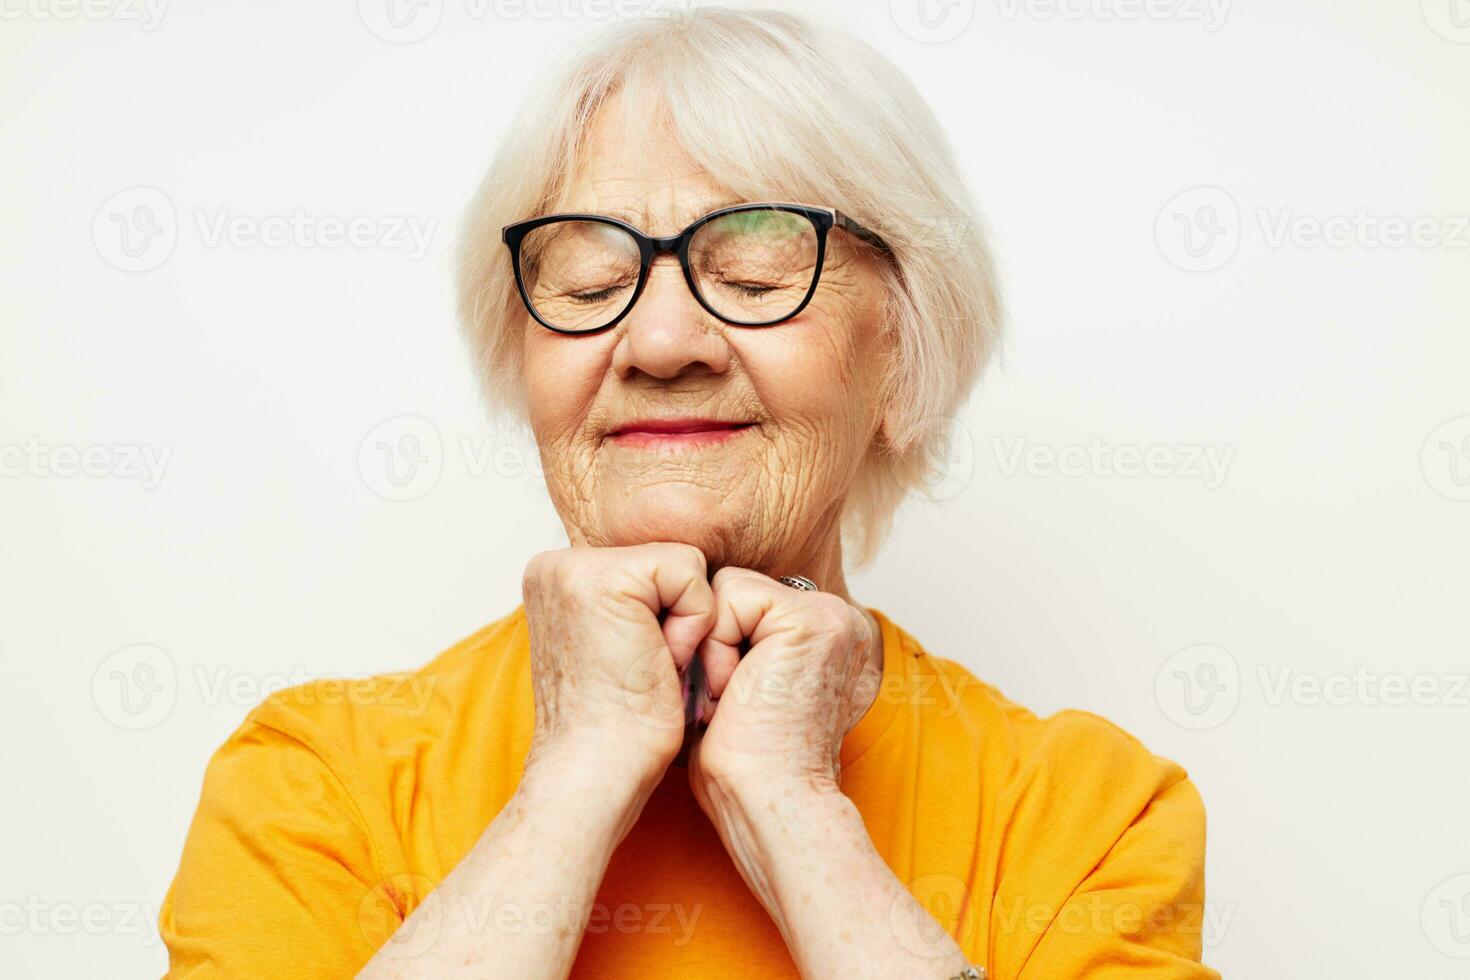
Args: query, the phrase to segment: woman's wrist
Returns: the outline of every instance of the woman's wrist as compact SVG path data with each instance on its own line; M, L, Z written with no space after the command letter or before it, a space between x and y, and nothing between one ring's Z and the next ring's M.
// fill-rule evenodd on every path
M523 807L554 820L575 819L585 833L603 830L611 837L609 851L618 844L637 819L662 774L651 766L613 750L617 744L607 739L578 739L569 737L532 743L516 793L517 802Z
M729 853L776 925L803 975L922 976L953 977L967 966L960 948L896 877L875 848L857 806L833 783L805 777L740 783L738 792L712 786L711 807Z
M803 774L777 778L712 781L707 789L711 814L735 862L771 916L785 933L786 925L785 906L800 899L801 891L823 878L821 865L831 857L849 858L849 854L833 854L833 846L873 851L859 812L850 799L841 792L835 780Z

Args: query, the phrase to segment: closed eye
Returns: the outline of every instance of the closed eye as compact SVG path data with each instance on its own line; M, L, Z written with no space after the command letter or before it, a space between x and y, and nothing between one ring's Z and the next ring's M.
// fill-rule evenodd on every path
M774 286L768 286L739 282L725 282L721 284L745 296L754 297L759 297L781 288Z
M574 302L583 303L598 303L610 298L625 287L619 283L598 290L573 293L569 296Z

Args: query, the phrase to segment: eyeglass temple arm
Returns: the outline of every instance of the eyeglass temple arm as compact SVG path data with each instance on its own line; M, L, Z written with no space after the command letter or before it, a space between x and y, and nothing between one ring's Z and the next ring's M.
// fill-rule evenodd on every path
M856 237L884 251L890 251L889 247L882 238L842 212L833 209L834 220L837 225Z

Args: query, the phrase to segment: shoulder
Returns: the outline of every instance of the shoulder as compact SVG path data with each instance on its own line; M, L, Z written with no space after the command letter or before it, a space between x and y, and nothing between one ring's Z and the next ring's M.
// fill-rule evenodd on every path
M1201 797L1182 765L1159 755L1119 725L1086 710L1065 709L1043 717L1013 701L957 663L923 653L913 659L919 676L933 676L941 707L950 695L950 718L932 709L923 736L966 747L964 758L978 768L979 824L991 880L997 963L1011 963L1017 972L1030 956L1031 975L1062 976L1088 975L1106 965L1158 963L1158 971L1147 975L1214 976L1199 965L1204 908L1205 812ZM1100 915L1108 928L1077 933L1076 922L1096 922Z
M300 965L300 951L310 949L314 963L333 975L352 975L394 931L405 909L433 888L422 869L436 867L423 854L451 853L464 846L460 835L411 834L434 821L422 783L458 773L457 761L477 777L467 787L450 782L442 795L455 813L486 811L473 794L493 777L505 745L485 733L506 731L507 721L494 711L495 698L515 702L524 619L519 609L458 642L418 670L353 678L320 679L278 691L256 706L210 757L177 872L158 914L174 973L212 965L229 975L282 976ZM269 943L240 941L241 908ZM466 738L440 737L464 731Z
M522 676L529 671L524 652L525 628L524 610L518 608L457 642L415 670L351 677L321 678L275 692L251 710L231 740L256 737L260 729L268 730L311 751L334 770L343 773L367 757L392 753L395 745L430 742L468 713L487 711L502 718L513 712Z
M974 752L982 771L982 789L997 807L1016 816L1035 816L1065 835L1069 827L1098 846L1110 845L1160 800L1159 811L1173 830L1203 843L1204 805L1186 770L1177 762L1156 753L1120 725L1084 709L1068 708L1043 716L1017 703L957 662L930 654L905 633L905 645L912 649L915 675L932 690L928 729L946 739L958 739Z
M165 915L168 928L226 930L232 925L200 921L232 906L238 890L272 896L282 881L296 882L301 875L357 902L360 882L385 881L423 863L407 842L415 818L432 822L424 786L439 786L455 813L483 815L517 776L515 727L521 718L521 674L528 671L523 645L524 617L519 609L458 642L418 670L353 678L321 679L278 691L254 708L210 757L177 877ZM430 851L459 848L463 840L433 840ZM293 883L294 903L269 899L271 908L289 908L301 901Z

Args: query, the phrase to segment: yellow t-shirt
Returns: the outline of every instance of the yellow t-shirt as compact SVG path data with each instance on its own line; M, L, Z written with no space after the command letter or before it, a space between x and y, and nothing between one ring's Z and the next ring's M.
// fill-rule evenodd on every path
M319 681L278 693L256 708L212 758L178 871L159 913L173 978L352 977L461 860L516 790L534 719L525 610L519 607L414 672L352 681ZM877 850L894 872L993 980L1087 977L1211 978L1219 975L1201 964L1205 812L1185 772L1104 720L1071 710L1040 720L951 662L933 656L879 611L871 609L883 630L884 678L873 705L841 746L842 788L858 807ZM799 976L776 928L747 887L694 799L684 770L672 765L608 867L571 976L590 978L793 978ZM488 943L502 929L533 928L537 917L507 918L489 901L454 913L480 916ZM433 940L431 915L420 932L394 940L393 950L407 954ZM537 910L543 924L566 910Z

